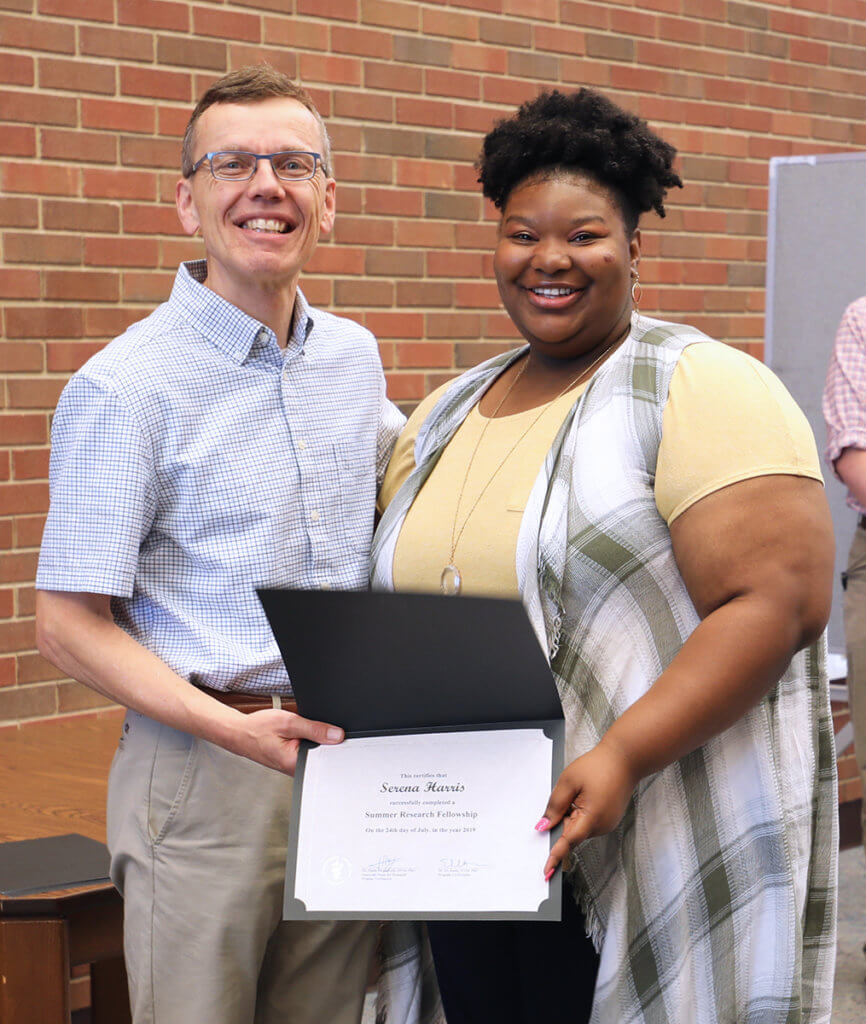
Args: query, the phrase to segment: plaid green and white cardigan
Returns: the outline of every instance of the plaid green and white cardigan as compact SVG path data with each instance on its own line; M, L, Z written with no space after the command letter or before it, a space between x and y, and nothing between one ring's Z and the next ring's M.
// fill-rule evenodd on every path
M829 1022L835 953L835 898L838 833L834 750L823 642L798 653L779 682L753 710L703 747L640 783L617 830L586 842L574 853L571 878L600 957L592 1020L601 1024L632 1022L714 1024ZM700 621L676 567L668 528L656 509L653 488L664 406L677 361L688 344L715 343L694 329L635 316L629 338L595 374L564 422L531 491L518 537L517 568L521 595L558 684L567 728L567 761L591 749L618 715L647 691ZM374 542L374 588L391 588L394 546L405 514L451 436L494 379L523 349L491 359L457 379L432 410L417 436L414 470L387 509ZM393 972L383 974L382 1017L389 1023L439 1019L435 996L424 997L424 958L404 925L387 926Z

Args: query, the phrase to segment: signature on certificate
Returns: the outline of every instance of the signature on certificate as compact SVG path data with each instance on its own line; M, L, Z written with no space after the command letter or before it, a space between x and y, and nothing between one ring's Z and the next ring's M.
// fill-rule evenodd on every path
M373 879L403 877L415 871L414 867L403 863L400 858L387 857L383 855L373 862L362 867L362 877L366 879Z
M439 877L460 876L470 876L487 869L490 865L478 862L474 862L461 858L440 858L437 873Z

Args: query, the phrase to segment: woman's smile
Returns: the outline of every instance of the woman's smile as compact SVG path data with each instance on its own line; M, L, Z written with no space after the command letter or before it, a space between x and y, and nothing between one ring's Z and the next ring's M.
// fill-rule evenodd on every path
M577 302L584 293L586 289L579 289L573 286L559 285L537 285L527 288L529 301L541 309L556 310L567 308Z

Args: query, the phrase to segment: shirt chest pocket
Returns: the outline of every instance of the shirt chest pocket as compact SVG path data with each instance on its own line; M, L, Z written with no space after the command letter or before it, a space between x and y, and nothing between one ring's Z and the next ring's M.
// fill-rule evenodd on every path
M335 443L334 451L341 516L340 529L349 547L356 552L368 552L371 545L374 518L376 491L375 453L356 442L345 440Z

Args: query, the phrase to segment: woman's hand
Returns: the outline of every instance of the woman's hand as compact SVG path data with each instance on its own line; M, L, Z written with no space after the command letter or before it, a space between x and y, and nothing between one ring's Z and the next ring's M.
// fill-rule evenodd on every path
M539 831L548 831L565 818L563 833L553 846L544 867L545 880L549 878L571 849L588 838L605 834L613 830L621 820L638 779L624 752L613 742L603 739L597 746L568 765L561 774L552 792L543 818L537 827Z

